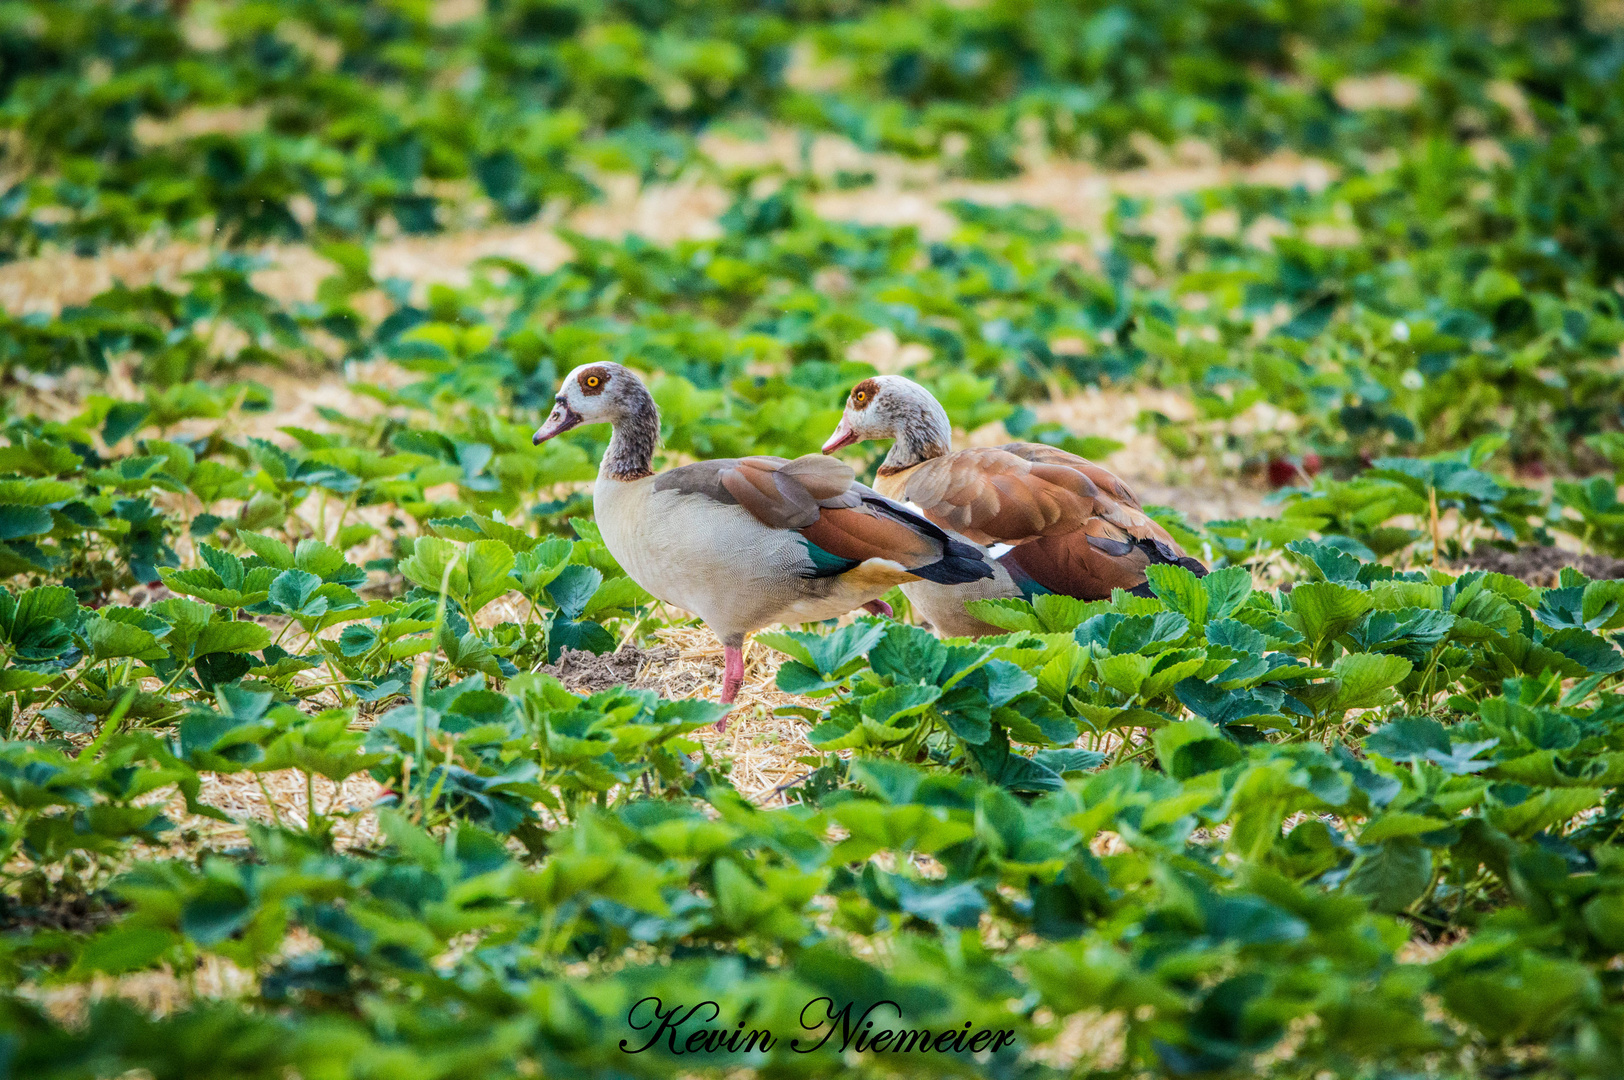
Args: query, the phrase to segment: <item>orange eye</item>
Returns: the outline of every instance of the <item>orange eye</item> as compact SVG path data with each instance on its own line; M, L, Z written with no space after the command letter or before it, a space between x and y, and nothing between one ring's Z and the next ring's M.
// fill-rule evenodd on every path
M863 391L859 391L854 394L854 401L860 404L864 402L867 397L867 393Z
M597 387L600 383L601 380L596 376L589 376L585 381L587 386L593 388Z

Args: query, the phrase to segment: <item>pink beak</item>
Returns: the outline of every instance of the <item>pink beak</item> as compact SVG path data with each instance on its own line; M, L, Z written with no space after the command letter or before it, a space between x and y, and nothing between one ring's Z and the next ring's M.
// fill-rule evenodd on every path
M533 444L538 445L582 423L583 418L562 401L557 401L549 417L533 436Z
M835 431L822 446L822 454L832 454L842 448L858 441L860 437L852 427L847 418L843 415Z

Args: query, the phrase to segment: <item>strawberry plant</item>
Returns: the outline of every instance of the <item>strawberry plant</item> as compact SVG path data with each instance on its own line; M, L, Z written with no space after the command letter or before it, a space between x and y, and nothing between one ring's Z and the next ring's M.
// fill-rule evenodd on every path
M1456 563L1566 537L1593 553L1624 554L1619 28L1600 6L1162 2L658 4L32 0L0 6L0 259L182 240L208 249L174 278L115 283L78 304L0 311L0 1077L947 1075L1613 1077L1624 1054L1618 954L1624 947L1624 586L1568 568L1532 583ZM660 469L695 459L816 451L855 382L898 366L931 388L956 427L1106 458L1121 442L1055 420L1080 388L1147 389L1188 404L1137 420L1188 475L1267 477L1272 515L1206 522L1147 507L1211 572L1151 566L1148 596L975 601L992 637L940 640L899 614L761 632L781 697L715 736L724 705L567 675L588 654L687 645L692 628L619 567L591 518L602 428L531 442L564 372L609 359L642 373L661 411ZM819 132L959 178L1010 178L1052 154L1132 166L1198 139L1230 166L1289 151L1323 163L1323 183L1229 182L1176 194L1113 194L1097 227L995 188L958 189L928 230L820 217L828 190L891 189L893 161L823 169ZM477 259L456 285L387 278L370 245L390 236L535 221L557 227L561 260ZM616 174L724 188L716 228L670 244L567 226ZM711 137L789 126L802 141L801 161L727 168L706 156ZM315 401L312 418L272 425L269 371L349 384L361 409ZM296 303L262 290L270 242L310 242L332 268Z

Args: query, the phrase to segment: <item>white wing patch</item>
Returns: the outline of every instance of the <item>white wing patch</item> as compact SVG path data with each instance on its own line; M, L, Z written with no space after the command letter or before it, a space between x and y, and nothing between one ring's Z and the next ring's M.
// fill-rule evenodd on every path
M873 557L859 564L861 568L872 570L883 570L903 575L911 575L912 572L901 564L893 560L880 557Z

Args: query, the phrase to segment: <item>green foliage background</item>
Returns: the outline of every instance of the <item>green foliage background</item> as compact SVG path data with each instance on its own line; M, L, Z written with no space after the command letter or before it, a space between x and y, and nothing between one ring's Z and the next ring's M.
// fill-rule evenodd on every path
M1567 570L1550 586L1444 566L1475 547L1539 544L1564 531L1593 552L1623 555L1624 31L1606 5L1544 2L713 3L493 0L458 11L416 0L0 3L0 258L174 239L206 242L212 261L173 285L117 286L55 314L0 312L0 1077L237 1076L831 1075L1614 1076L1624 1055L1624 696L1624 584ZM976 614L1005 633L972 643L877 619L765 633L812 749L801 778L763 806L742 798L704 730L721 708L620 687L582 697L538 669L563 652L645 641L664 617L601 544L586 495L604 432L529 443L563 372L609 358L646 372L663 414L666 457L814 452L865 366L847 350L876 329L929 351L916 373L965 431L987 424L1100 458L1117 444L1037 419L1032 403L1088 384L1159 385L1191 398L1195 424L1144 416L1170 455L1303 466L1272 517L1198 523L1155 509L1213 574L1156 568L1151 599L983 601ZM813 197L872 177L717 166L698 136L768 124L933 162L948 176L1006 178L1046 153L1132 167L1152 144L1199 138L1232 163L1290 151L1329 163L1324 188L1231 184L1178 197L1188 230L1159 242L1149 200L1118 198L1098 233L1078 234L1045 209L954 201L951 237L819 219ZM560 232L572 255L554 271L484 259L460 288L376 278L368 246L380 236L533 220L594 199L617 171L647 182L702 176L732 192L716 238L665 245ZM622 1053L628 1008L643 997L717 1000L724 1017L791 1034L808 999L897 1000L911 1025L1013 1029L1000 1055ZM343 380L385 407L371 420L320 409L326 428L244 438L240 421L277 407L256 376L272 365ZM217 777L298 775L310 810L251 825L237 848L199 839ZM263 240L313 242L333 268L309 303L282 303L254 286ZM1401 76L1417 91L1374 109L1343 106L1347 79ZM331 785L366 772L387 792L377 808L342 806ZM1108 1032L1113 1049L1074 1061L1058 1048L1078 1023ZM1260 435L1230 423L1264 401L1295 423ZM63 404L46 418L12 404L46 385ZM346 821L376 814L376 839L340 844ZM230 995L209 997L199 972L241 972ZM170 1008L140 1002L143 978L177 988ZM381 386L359 363L406 373Z

